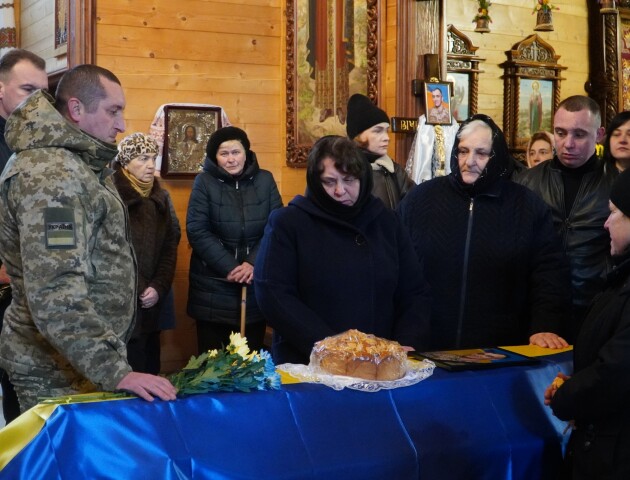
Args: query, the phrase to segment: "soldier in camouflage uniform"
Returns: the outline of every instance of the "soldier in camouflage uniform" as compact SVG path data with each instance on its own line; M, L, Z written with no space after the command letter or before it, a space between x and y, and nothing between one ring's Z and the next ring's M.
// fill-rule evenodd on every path
M125 104L124 95L118 79L109 71L92 65L82 65L67 72L58 84L56 105L45 91L37 91L8 118L5 138L14 152L0 180L0 250L13 286L13 300L6 312L0 343L0 365L7 370L18 394L22 411L36 405L38 398L99 390L128 390L150 401L155 397L174 400L176 391L168 380L156 376L132 372L127 360L125 343L133 328L136 300L135 259L131 248L124 205L117 194L106 167L116 154L115 136L125 130L122 115Z

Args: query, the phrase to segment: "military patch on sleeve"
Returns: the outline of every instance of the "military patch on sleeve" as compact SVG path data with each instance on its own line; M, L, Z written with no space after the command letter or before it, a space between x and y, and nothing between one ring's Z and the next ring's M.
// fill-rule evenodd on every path
M46 248L51 249L70 249L76 247L74 212L71 208L46 208L44 213L46 228Z

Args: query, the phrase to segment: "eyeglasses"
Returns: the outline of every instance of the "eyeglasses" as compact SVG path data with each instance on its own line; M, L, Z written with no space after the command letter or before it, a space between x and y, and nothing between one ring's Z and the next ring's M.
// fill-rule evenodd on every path
M477 160L479 160L483 162L488 160L494 156L493 152L489 152L482 150L471 150L464 148L459 148L457 151L457 156L459 160L466 161L472 153Z

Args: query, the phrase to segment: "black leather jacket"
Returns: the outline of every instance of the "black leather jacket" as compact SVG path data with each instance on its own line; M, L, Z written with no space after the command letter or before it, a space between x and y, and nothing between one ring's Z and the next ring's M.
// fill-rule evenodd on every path
M552 209L554 225L563 242L564 247L570 261L573 292L573 303L577 306L588 306L594 296L602 290L606 275L610 269L610 236L604 228L604 224L609 214L609 195L612 184L618 173L615 167L599 159L595 168L584 175L571 211L567 214L565 210L564 191L562 172L555 164L557 157L551 161L544 162L515 176L514 181L526 186L539 195Z
M386 155L380 156L362 148L363 155L370 163L372 167L373 184L372 193L375 197L380 198L386 206L391 209L396 209L402 199L416 184L409 177L403 168Z

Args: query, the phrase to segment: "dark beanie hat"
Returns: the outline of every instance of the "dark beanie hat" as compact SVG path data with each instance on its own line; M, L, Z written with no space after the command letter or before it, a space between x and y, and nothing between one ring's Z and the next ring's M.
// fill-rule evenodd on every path
M371 100L366 96L361 94L354 94L349 98L347 109L347 123L346 127L348 138L353 139L364 131L380 123L389 123L390 119L385 112L373 104Z
M613 183L610 195L610 201L629 218L630 216L630 170L627 169L620 173Z
M221 144L227 141L234 140L240 141L247 153L250 149L250 143L245 131L239 128L232 126L217 129L210 137L206 149L206 153L208 158L213 161L216 161L216 154Z

